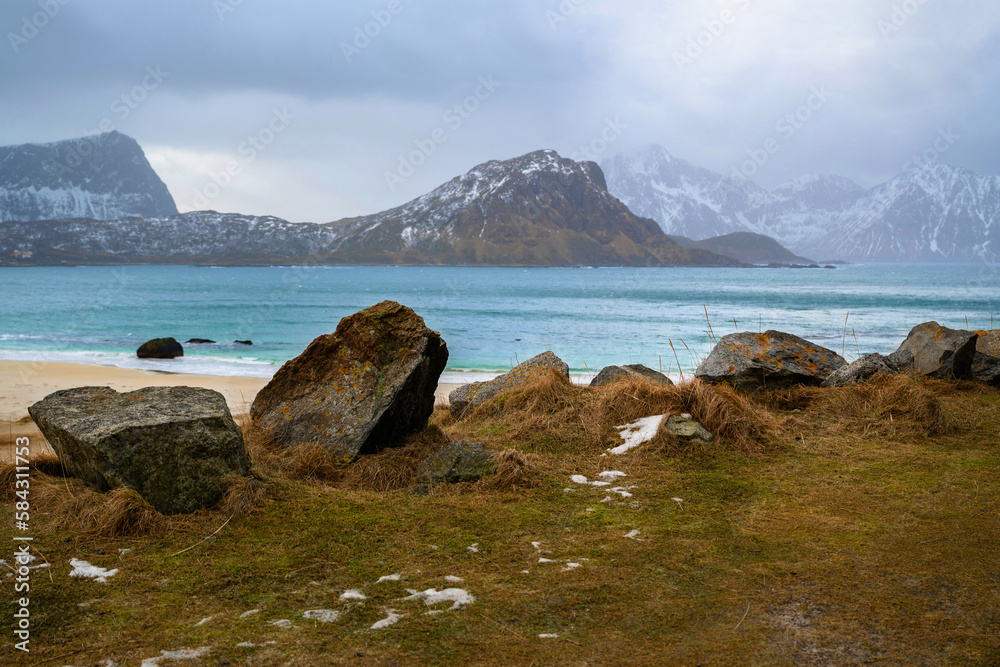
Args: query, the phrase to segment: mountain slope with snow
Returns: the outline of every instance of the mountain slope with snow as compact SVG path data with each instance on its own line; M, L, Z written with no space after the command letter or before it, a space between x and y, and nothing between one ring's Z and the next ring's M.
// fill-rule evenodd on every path
M149 164L142 149L136 141L117 131L84 138L53 143L0 147L0 221L27 221L79 218L109 220L130 216L165 216L177 214L176 206L167 188Z

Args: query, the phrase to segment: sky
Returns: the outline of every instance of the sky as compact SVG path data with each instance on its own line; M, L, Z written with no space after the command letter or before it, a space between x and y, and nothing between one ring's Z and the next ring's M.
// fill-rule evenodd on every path
M478 2L393 0L322 2L315 0L5 0L0 7L0 145L57 141L113 128L137 139L183 211L207 209L321 222L380 211L406 202L485 161L550 148L575 159L600 159L657 143L679 157L725 174L739 170L767 188L808 173L840 173L868 187L889 179L922 156L987 174L1000 174L1000 6L993 0L686 0L512 0Z

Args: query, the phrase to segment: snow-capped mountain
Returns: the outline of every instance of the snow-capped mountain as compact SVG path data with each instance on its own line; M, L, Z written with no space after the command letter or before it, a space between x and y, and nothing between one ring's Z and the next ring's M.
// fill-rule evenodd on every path
M956 261L993 260L1000 252L1000 177L978 175L968 170L940 164L931 164L906 172L869 191L838 219L834 227L814 244L816 254L860 261Z
M116 131L84 138L53 143L0 147L0 221L28 221L76 218L107 220L131 216L164 216L177 214L176 206L167 188L149 164L142 149L135 140Z
M603 174L597 165L564 159L552 151L540 151L510 160L488 162L405 205L382 213L325 224L297 224L278 219L203 212L180 215L100 221L76 219L33 222L0 222L0 262L23 263L28 252L31 262L250 264L313 262L335 264L387 264L671 266L675 265L734 266L740 262L702 249L686 249L671 241L653 220L637 217L607 191Z
M941 164L933 164L898 175L890 181L868 190L840 176L811 175L798 178L768 191L747 180L717 174L670 155L659 145L643 150L614 156L604 161L609 190L639 215L651 216L669 234L703 239L739 231L768 235L796 253L824 260L841 259L860 261L969 261L995 258L1000 252L1000 243L992 243L1000 224L1000 179Z
M334 256L361 261L432 264L551 265L732 265L733 261L702 250L685 249L670 241L654 221L637 216L608 192L605 178L598 164L561 158L555 151L543 150L505 161L489 161L413 201L384 213L332 223L339 236L332 249Z

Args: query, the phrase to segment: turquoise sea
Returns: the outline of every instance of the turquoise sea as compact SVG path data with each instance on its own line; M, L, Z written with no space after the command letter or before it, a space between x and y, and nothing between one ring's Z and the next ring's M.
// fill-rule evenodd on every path
M549 348L582 376L607 364L642 363L677 375L678 361L687 374L711 348L705 308L717 337L738 330L778 329L799 335L854 358L861 352L892 352L914 325L931 319L955 328L987 328L996 314L1000 326L1000 267L993 265L850 265L833 270L650 268L514 268L324 267L217 268L174 266L0 268L0 359L63 361L215 375L271 376L281 364L300 353L313 338L333 331L341 317L388 298L412 307L445 338L451 354L446 382L490 376ZM219 345L187 346L184 359L146 362L135 357L136 347L150 338L167 336L183 341L196 337L220 341ZM232 344L236 339L252 339L252 348Z

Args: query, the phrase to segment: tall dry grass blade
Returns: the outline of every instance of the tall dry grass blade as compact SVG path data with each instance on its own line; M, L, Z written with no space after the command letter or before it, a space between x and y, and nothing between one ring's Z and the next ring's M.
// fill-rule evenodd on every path
M682 383L685 381L683 371L679 361L679 358L676 351L671 339L667 339L673 352L675 357L675 359L678 365Z

